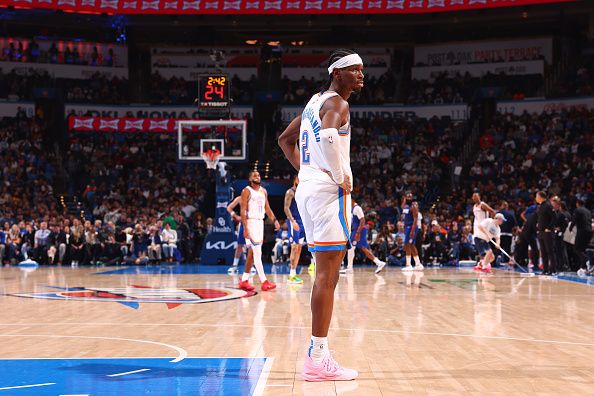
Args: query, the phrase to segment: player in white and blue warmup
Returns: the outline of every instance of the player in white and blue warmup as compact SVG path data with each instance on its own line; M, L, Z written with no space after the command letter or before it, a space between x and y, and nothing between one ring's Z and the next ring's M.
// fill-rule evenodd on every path
M370 250L368 240L368 229L365 221L365 217L362 207L352 200L352 217L351 238L350 236L352 247L348 250L347 257L348 263L346 268L340 270L341 273L351 273L353 270L353 263L355 255L355 249L360 249L367 258L376 264L377 267L375 271L376 274L382 271L386 264L386 263L375 256Z
M299 171L299 184L295 196L306 234L309 249L316 257L316 275L311 297L312 325L312 337L303 368L302 377L307 381L323 381L354 380L358 375L357 371L339 366L329 352L327 337L332 315L335 289L339 278L339 269L350 242L349 212L353 177L350 165L350 116L348 100L353 92L361 91L363 84L363 62L360 56L349 50L337 50L331 54L328 64L330 79L327 89L314 95L307 104L301 115L292 121L279 138L279 144L290 163Z

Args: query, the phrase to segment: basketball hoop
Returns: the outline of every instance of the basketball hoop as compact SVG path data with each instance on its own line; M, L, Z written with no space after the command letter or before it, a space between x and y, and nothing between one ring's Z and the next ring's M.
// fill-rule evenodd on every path
M210 149L207 151L202 153L202 158L206 164L207 169L216 169L217 164L218 164L221 153L219 150L214 150Z

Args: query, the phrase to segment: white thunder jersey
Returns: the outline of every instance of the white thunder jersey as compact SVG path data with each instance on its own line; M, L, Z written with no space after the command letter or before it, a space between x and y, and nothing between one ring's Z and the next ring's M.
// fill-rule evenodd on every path
M257 191L249 186L245 188L249 189L250 195L248 203L247 218L252 219L263 220L265 216L265 208L266 196L264 188L260 187Z
M325 101L339 94L334 91L326 91L317 94L312 97L306 106L302 114L300 130L300 163L299 180L304 181L313 180L332 181L329 172L331 168L328 164L321 148L320 130L322 129L322 122L320 116L320 111ZM334 143L339 145L341 166L344 175L349 177L352 183L353 179L350 164L350 123L349 121L338 129L339 141Z
M474 219L473 228L473 236L478 237L486 241L490 240L489 239L478 227L479 224L488 217L487 211L483 210L481 206L482 206L483 202L481 201L478 205L474 205L473 208Z

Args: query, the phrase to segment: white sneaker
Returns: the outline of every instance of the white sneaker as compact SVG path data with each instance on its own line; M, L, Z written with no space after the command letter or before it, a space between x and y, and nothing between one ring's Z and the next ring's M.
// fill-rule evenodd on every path
M239 274L238 273L238 267L236 266L231 266L233 267L229 267L227 271L229 275Z
M424 266L422 264L418 264L414 267L414 271L422 271L424 270Z
M340 275L341 274L353 273L353 270L354 269L346 267L348 268L341 268L339 271Z
M577 275L580 277L585 277L587 273L587 271L585 269L581 268L577 271Z
M377 266L376 271L375 269L375 274L377 274L381 272L386 265L386 262L380 261L380 262Z
M413 267L410 265L408 265L404 267L403 266L402 271L413 271Z
M355 370L341 367L332 357L330 353L328 353L319 365L315 365L312 359L308 356L306 356L302 374L302 378L306 381L314 382L329 381L350 381L356 379L359 373Z

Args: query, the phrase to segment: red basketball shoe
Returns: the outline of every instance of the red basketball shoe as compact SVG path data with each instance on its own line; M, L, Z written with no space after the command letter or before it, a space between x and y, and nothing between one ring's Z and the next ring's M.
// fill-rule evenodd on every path
M249 280L244 280L246 281L240 281L238 285L240 289L244 290L245 291L251 291L255 290L255 287L249 284Z
M264 291L268 291L272 290L276 288L276 284L272 283L267 280L261 284L261 290Z

